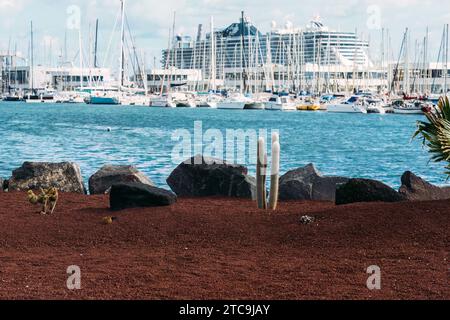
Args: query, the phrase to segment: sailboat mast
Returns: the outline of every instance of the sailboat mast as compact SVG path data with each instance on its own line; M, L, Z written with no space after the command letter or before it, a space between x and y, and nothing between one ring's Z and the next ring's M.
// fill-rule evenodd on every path
M83 82L84 78L83 71L83 53L82 42L81 25L80 26L78 31L79 39L79 56L80 74L80 85L81 91L83 88Z
M33 94L34 90L34 41L33 36L34 38L33 31L33 23L31 20L31 26L30 24L31 29L30 38L30 58L31 62L30 75L31 91Z
M242 55L241 53L242 62L241 60L243 70L242 74L243 86L243 92L246 93L247 89L247 80L245 56L245 38L244 34L245 30L244 13L244 11L242 11L241 14L241 49Z
M214 29L214 19L215 18L211 17L211 89L216 92L216 43Z
M99 21L97 18L96 23L95 39L94 50L94 68L98 68L97 58L98 46L98 35Z
M121 0L121 43L120 48L121 46L120 67L120 86L119 91L120 91L124 84L124 72L125 56L124 52L125 32L125 0Z
M409 95L410 91L410 75L409 48L409 28L408 30L407 28L405 37L406 41L405 45L404 72L404 86L403 90L406 95Z
M447 95L448 91L448 64L449 46L449 24L447 24L445 30L446 28L445 37L445 67L444 74L445 72L444 79L444 95Z

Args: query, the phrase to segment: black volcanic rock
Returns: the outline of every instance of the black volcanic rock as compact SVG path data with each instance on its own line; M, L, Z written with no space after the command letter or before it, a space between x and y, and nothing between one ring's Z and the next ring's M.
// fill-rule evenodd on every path
M345 184L338 187L336 193L336 204L339 205L363 202L398 202L406 200L405 196L399 193L390 187L383 183L375 180L363 179L351 179Z
M288 172L280 178L279 195L280 200L302 200L325 201L335 201L336 187L341 184L348 182L349 178L341 177L323 176L312 163L308 165Z
M130 183L126 183L116 184L111 187L110 198L110 208L115 211L131 208L151 207L168 206L176 203L177 199L176 195L169 191L137 182L132 182Z
M171 174L167 180L168 184L177 195L183 197L196 197L219 196L245 198L254 198L256 193L256 179L248 175L248 171L246 167L238 165L229 164L222 160L198 155L180 164Z
M61 163L55 163L25 162L21 167L13 171L12 176L9 181L9 191L24 191L32 189L47 188L56 187L60 192L77 193L85 194L85 189L79 166L74 163L65 162Z
M106 165L89 178L89 192L91 195L98 194L104 194L115 184L125 183L132 182L138 182L152 186L155 186L153 182L135 167L133 166L126 166Z
M399 193L403 195L410 201L422 201L441 200L445 200L450 199L450 188L441 188L432 184L417 176L413 172L408 171L403 174L401 179L402 185L399 190Z

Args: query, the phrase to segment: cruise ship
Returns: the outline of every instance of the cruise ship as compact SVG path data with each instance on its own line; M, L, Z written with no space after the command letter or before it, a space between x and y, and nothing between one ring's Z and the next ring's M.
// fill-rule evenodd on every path
M207 89L213 77L216 86L225 89L255 92L263 90L306 90L319 92L344 90L350 88L379 89L386 85L385 74L382 70L376 69L369 57L369 43L359 38L355 32L345 32L332 30L323 24L319 18L315 18L304 28L297 28L288 22L284 28L278 28L274 22L270 32L263 33L247 19L242 17L239 22L233 23L224 29L214 29L214 34L208 33L203 37L201 24L195 40L188 36L175 36L172 47L163 51L163 65L177 70L201 70L202 77L201 89Z

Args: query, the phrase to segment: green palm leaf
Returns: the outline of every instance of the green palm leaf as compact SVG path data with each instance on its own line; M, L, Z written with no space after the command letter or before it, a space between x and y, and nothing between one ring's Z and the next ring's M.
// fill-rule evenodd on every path
M412 138L415 138L421 136L423 140L423 144L428 147L431 156L431 160L437 162L447 162L446 171L445 173L450 177L450 106L448 97L441 97L437 106L431 111L426 113L427 121L417 121L417 130Z

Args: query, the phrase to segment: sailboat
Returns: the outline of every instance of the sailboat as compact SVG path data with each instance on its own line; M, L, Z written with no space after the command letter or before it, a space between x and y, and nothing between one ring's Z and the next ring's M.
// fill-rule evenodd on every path
M217 103L217 109L239 110L244 110L245 106L254 102L253 101L252 99L247 97L240 93L235 93L225 98Z
M232 94L225 98L221 101L217 103L217 109L242 110L244 110L245 106L253 103L254 101L250 98L247 97L242 93L247 91L247 84L246 80L247 76L245 57L244 58L245 48L245 42L244 31L245 29L244 12L242 12L241 19L241 41L242 59L241 63L243 68L242 79L242 85L241 92Z
M121 102L121 92L124 82L124 43L125 9L125 0L121 0L121 40L120 73L119 89L105 88L100 88L92 91L89 97L84 101L88 104L99 105L119 105ZM80 53L81 51L81 40L80 42Z
M273 95L266 104L265 108L266 110L287 111L292 111L296 110L296 104L294 100L288 95Z
M342 103L328 105L327 110L328 112L333 113L360 113L367 114L367 110L364 99L363 97L355 95L351 97L346 101Z
M36 93L34 87L34 41L33 26L33 22L31 22L30 25L31 32L30 33L30 57L31 63L29 77L29 82L31 85L31 89L27 96L25 97L25 101L28 103L36 103L41 102L40 98Z

